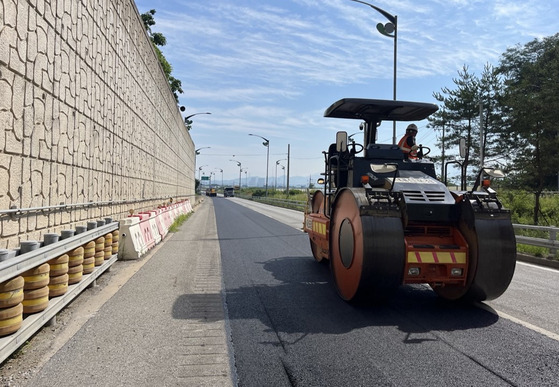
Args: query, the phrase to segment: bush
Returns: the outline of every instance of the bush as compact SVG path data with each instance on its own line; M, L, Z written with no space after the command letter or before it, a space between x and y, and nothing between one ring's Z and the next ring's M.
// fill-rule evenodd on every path
M261 189L257 189L252 192L252 196L261 197L266 196L266 191Z
M506 208L510 210L513 223L526 224L532 224L534 217L535 195L533 192L518 190L500 190L497 195ZM543 193L540 199L540 225L551 226L555 226L559 225L559 195L553 194L547 195Z

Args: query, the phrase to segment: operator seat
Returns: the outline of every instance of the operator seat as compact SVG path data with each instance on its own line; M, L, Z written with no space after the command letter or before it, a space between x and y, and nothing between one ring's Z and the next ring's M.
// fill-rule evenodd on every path
M337 148L336 143L334 143L329 146L328 153L328 162L330 166L331 171L333 175L331 178L333 179L334 183L337 188L346 187L348 180L348 162L350 158L350 153L347 149L345 152L338 152L336 148Z
M369 144L366 148L365 158L369 159L390 160L397 161L404 160L404 153L398 145L392 144Z

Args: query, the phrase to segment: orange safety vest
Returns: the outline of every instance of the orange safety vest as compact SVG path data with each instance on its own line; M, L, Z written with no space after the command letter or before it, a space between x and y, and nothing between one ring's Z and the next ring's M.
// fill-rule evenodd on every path
M405 155L407 155L409 159L417 159L417 152L410 149L412 148L408 147L407 142L408 138L412 136L405 134L400 140L398 144L398 145Z

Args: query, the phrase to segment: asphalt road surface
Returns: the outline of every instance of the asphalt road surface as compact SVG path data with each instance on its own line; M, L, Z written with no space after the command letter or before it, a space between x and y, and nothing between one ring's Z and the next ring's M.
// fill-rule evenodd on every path
M519 264L512 285L503 297L493 302L480 305L450 303L439 299L427 286L403 286L387 304L353 306L341 300L336 293L328 266L316 263L312 257L307 237L293 221L291 226L241 205L242 200L218 197L213 199L215 209L235 367L239 386L557 386L559 381L558 272Z

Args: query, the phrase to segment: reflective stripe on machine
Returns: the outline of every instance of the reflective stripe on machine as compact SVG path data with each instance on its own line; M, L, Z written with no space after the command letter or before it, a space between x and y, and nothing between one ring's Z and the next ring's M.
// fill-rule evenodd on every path
M437 252L431 251L408 251L407 259L408 263L436 263L449 264L453 263L464 264L466 263L466 252L452 252L441 251Z
M313 221L312 226L313 233L314 232L322 235L326 235L326 224L324 223L317 222Z

